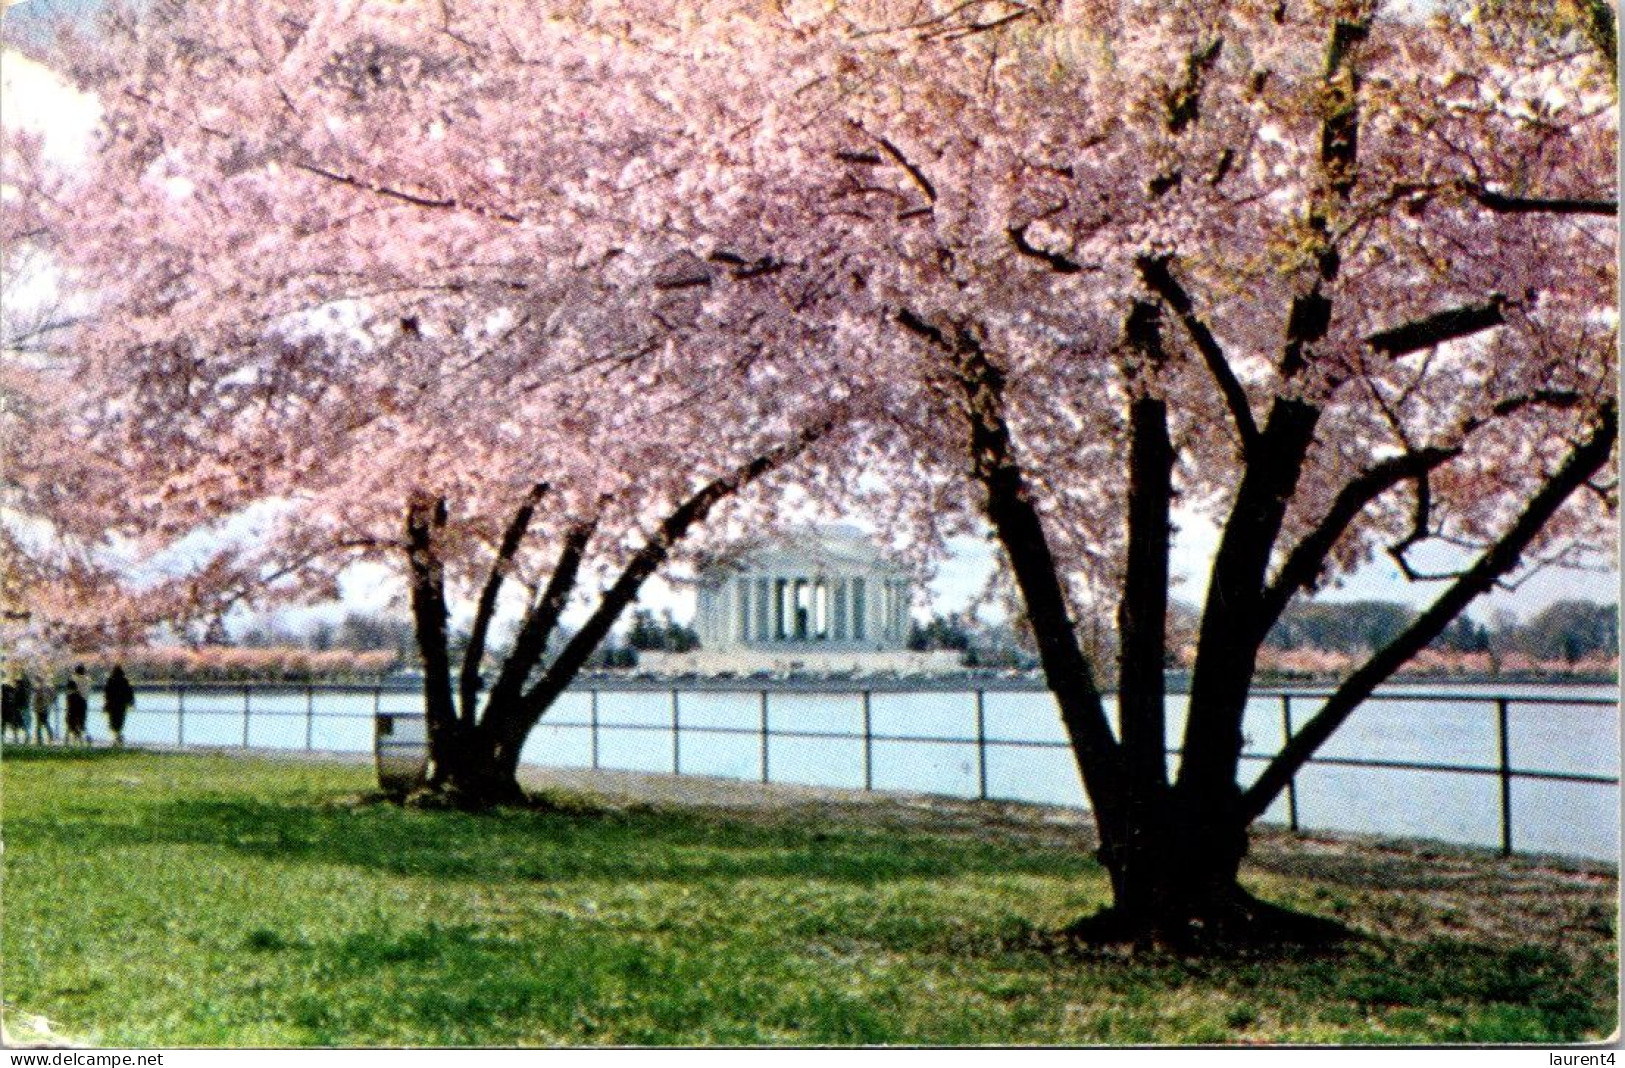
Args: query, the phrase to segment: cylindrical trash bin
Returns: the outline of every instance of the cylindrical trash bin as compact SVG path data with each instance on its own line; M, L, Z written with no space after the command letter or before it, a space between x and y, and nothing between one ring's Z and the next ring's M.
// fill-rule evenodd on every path
M375 752L378 780L381 788L388 793L407 793L423 785L427 776L428 754L426 719L421 713L380 713L375 716Z

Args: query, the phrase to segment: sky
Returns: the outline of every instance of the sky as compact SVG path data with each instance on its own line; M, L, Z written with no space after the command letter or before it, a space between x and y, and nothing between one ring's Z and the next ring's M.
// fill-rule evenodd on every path
M0 48L0 123L29 126L44 132L52 152L69 159L83 152L98 115L94 103L64 86L52 73L12 50ZM1620 578L1616 558L1591 571L1551 568L1538 572L1512 590L1498 590L1476 601L1468 614L1482 620L1504 611L1525 619L1555 601L1575 598L1600 601L1619 600ZM985 539L957 538L949 542L950 555L916 600L915 615L962 610L982 588L993 570L994 551ZM1177 584L1174 597L1193 604L1201 604L1208 564L1217 542L1217 530L1202 517L1175 514L1177 534L1172 565ZM1437 594L1438 584L1407 582L1393 563L1380 558L1321 595L1322 600L1385 599L1420 606ZM348 575L343 585L345 601L316 614L329 617L348 611L382 611L398 593L398 586L376 569L361 568ZM686 587L654 579L647 588L642 603L657 610L670 609L681 620L693 613L693 593ZM16 32L16 15L29 9L55 11L85 6L94 0L1 0L9 5L5 31ZM289 620L296 627L309 616Z

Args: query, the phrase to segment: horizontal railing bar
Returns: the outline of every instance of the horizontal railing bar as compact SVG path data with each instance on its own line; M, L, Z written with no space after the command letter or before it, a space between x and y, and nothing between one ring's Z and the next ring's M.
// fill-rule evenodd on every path
M1618 776L1607 776L1588 773L1517 769L1510 769L1510 775L1514 778L1522 778L1548 781L1569 782L1606 785L1619 785L1621 780Z
M782 696L823 696L838 694L859 697L863 692L895 694L919 693L924 694L959 693L970 697L978 690L989 693L1048 693L1043 681L1032 678L983 678L969 676L934 679L783 679L581 679L566 692L642 693L659 692L771 693ZM142 688L161 692L185 689L190 695L218 692L240 694L244 686L301 694L306 692L420 694L422 686L401 680L378 683L217 682L177 683L170 680L155 680L142 684ZM1618 706L1619 700L1604 696L1581 695L1569 696L1489 694L1459 692L1387 691L1368 695L1365 702L1444 701L1492 704L1503 699L1513 704L1601 707ZM1273 687L1251 691L1251 698L1265 699L1283 696L1306 700L1332 697L1331 689ZM1169 697L1187 696L1185 690L1169 690ZM1108 690L1102 695L1108 698L1116 695Z
M1570 697L1544 696L1518 696L1499 694L1471 694L1451 692L1430 693L1424 692L1400 692L1384 691L1367 696L1362 703L1446 701L1462 703L1494 705L1497 701L1504 700L1510 705L1518 704L1596 707L1617 707L1620 702L1612 698L1587 695L1578 695ZM1312 701L1317 698L1326 699L1332 696L1332 691L1284 690L1254 690L1249 699L1288 696L1296 700ZM1181 696L1170 692L1170 696Z
M1421 762L1382 761L1358 758L1326 757L1312 757L1305 766L1339 766L1381 770L1414 771L1492 776L1498 776L1501 770L1497 767ZM1550 779L1563 781L1594 782L1606 784L1619 784L1619 778L1592 774L1540 770L1510 769L1509 773L1514 777ZM1273 759L1273 754L1243 754L1241 758L1262 761Z
M189 707L184 711L187 719L213 717L230 718L237 721L242 719L243 713L240 706L234 709L196 709ZM263 709L256 707L249 713L254 720L278 718L286 718L304 720L310 717L305 711L292 712ZM375 717L373 713L324 712L318 709L314 714L314 719L370 721ZM177 709L155 710L149 708L140 711L144 717L174 716L179 713ZM391 715L404 718L421 717L421 713L413 712L407 713L384 711L382 715Z

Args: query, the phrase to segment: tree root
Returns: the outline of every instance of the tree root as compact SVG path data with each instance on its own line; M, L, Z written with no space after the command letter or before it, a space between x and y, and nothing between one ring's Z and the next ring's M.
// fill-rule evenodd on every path
M532 808L532 798L516 784L502 784L482 783L472 786L454 781L422 785L400 796L400 802L404 807L436 811L484 812L499 808Z
M516 785L512 788L495 791L460 788L454 784L423 785L407 792L371 795L379 800L390 802L409 808L430 811L490 812L500 809L577 816L611 815L617 811L614 807L605 805L590 796L573 794L551 789L528 792Z
M1162 951L1184 956L1302 956L1333 952L1360 937L1358 932L1332 919L1294 911L1259 899L1238 887L1214 901L1190 902L1176 913L1158 915L1111 906L1076 921L1059 933L1058 942L1082 949L1116 948L1137 951Z

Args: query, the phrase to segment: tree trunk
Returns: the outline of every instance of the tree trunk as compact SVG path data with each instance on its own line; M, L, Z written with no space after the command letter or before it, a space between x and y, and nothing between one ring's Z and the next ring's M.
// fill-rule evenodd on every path
M520 747L504 744L492 728L493 716L499 719L511 718L518 709L509 707L505 718L502 709L489 709L479 727L461 729L437 746L428 784L411 799L420 804L476 811L503 805L523 805L527 797L517 778Z
M1287 945L1314 947L1330 945L1349 937L1348 929L1333 921L1298 913L1261 901L1239 884L1238 872L1248 846L1247 824L1237 817L1214 819L1208 806L1194 808L1174 801L1154 812L1139 809L1117 846L1102 853L1112 885L1113 905L1073 924L1066 932L1070 937L1092 944L1126 944L1138 949L1162 949L1185 953L1265 949Z

